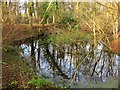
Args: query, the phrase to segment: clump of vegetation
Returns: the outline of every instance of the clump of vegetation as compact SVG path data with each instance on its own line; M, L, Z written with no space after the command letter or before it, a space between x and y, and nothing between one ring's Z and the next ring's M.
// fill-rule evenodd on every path
M73 17L73 16L66 14L68 16L64 16L59 23L63 26L61 27L64 27L68 29L69 30L75 29L76 25L77 27L77 22L76 18Z
M30 88L39 88L43 89L48 88L56 88L56 85L53 83L48 80L50 79L43 79L40 77L36 77L32 79L28 82L30 86Z
M79 32L77 31L70 31L72 32L61 33L54 35L50 35L47 40L47 42L50 42L54 44L65 44L63 43L69 44L80 43L85 41L89 41L92 37L91 34Z
M8 87L11 88L17 89L18 85L18 81L14 80L16 81L12 81Z

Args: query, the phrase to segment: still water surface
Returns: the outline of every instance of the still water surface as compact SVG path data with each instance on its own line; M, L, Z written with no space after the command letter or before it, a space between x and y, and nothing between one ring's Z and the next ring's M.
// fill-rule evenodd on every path
M95 49L93 50L93 49L93 46L89 44L79 45L69 45L65 44L62 46L58 47L54 45L50 44L47 45L47 47L41 47L38 42L37 40L35 43L34 41L34 49L36 65L35 66L36 70L35 70L37 75L40 76L42 76L46 78L50 78L50 80L61 86L68 85L73 77L76 71L78 71L76 75L72 84L72 87L86 88L86 86L89 87L103 87L101 86L106 87L105 84L107 85L108 89L110 87L118 87L118 67L120 59L120 56L116 55L116 54L104 52L103 47L104 47L103 44L98 44L97 48ZM29 64L29 65L33 66L31 64L31 45L29 44L22 44L21 46L23 50L22 55L24 57L25 57ZM78 70L76 68L80 63ZM90 52L92 53L89 56L88 53ZM112 83L113 86L111 86L111 81ZM93 51L92 52L91 51L92 49Z

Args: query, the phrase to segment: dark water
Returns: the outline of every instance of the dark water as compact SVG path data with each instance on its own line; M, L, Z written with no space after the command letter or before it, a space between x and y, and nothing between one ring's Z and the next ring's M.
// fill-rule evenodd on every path
M73 82L72 85L74 87L87 87L85 86L92 87L93 87L98 84L99 85L95 87L100 87L100 85L110 82L114 82L116 88L118 84L117 80L118 78L118 65L120 60L120 56L116 55L116 54L104 52L103 47L105 47L101 44L98 44L96 48L93 51L94 46L87 43L85 44L78 44L68 45L66 44L58 46L50 44L45 45L45 47L40 46L38 42L39 41L35 41L33 46L34 46L34 53L35 65L34 65L36 73L38 76L42 76L46 78L50 78L51 81L55 82L59 85L63 86L65 85L69 85L71 81L73 78ZM33 48L31 48L31 44L22 44L21 46L23 50L22 54L26 59L30 66L31 65L32 67L31 51ZM74 75L75 73L77 70L77 74L76 75ZM90 86L89 86L90 84L94 84ZM75 76L74 80L73 77ZM79 67L76 66L80 65L79 66ZM110 86L112 85L110 84L109 84ZM113 81L108 81L111 80ZM115 79L115 83L114 81Z

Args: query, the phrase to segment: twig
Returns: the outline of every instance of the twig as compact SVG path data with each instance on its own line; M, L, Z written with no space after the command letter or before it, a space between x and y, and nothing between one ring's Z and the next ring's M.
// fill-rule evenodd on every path
M118 9L108 6L96 1L96 3L101 5L107 8L113 9L114 10L118 10Z

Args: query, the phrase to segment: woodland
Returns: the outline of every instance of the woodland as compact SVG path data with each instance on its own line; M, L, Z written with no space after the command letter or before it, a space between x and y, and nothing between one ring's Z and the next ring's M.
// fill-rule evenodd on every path
M0 47L2 55L2 59L0 61L2 68L2 76L1 74L2 83L1 88L10 88L14 89L21 88L28 88L31 90L37 88L44 90L57 90L61 89L66 90L72 88L117 88L120 86L118 82L119 73L120 67L119 69L120 53L120 28L119 24L120 14L120 3L116 1L110 2L98 2L97 0L92 2L57 2L52 0L48 2L40 2L37 0L28 1L30 0L19 0L13 3L12 0L0 1L0 23L1 43L2 43Z

